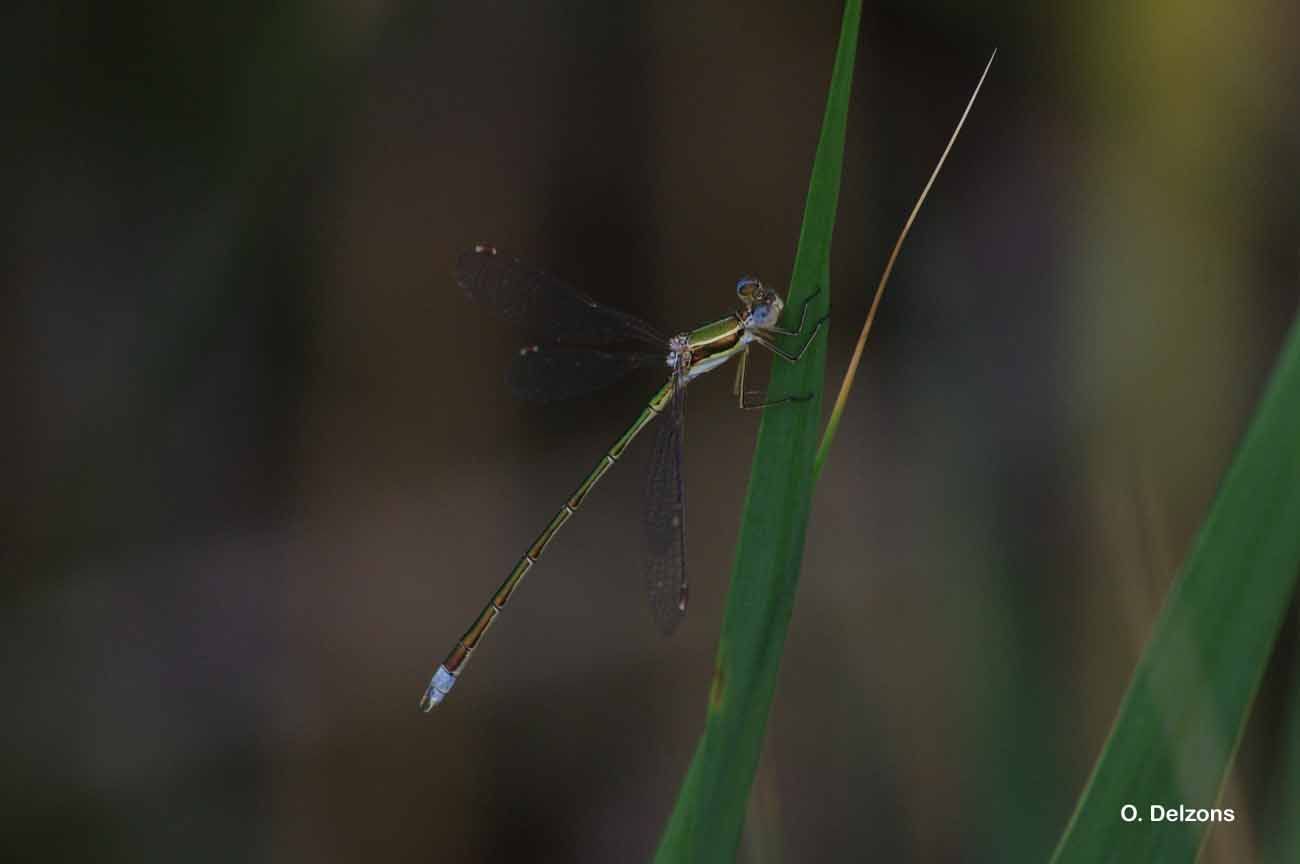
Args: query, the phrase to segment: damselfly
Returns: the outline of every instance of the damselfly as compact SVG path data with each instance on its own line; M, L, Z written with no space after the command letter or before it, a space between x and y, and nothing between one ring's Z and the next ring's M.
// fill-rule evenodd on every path
M522 556L491 599L437 669L421 700L421 709L429 711L446 697L483 637L560 528L577 512L594 486L652 421L662 416L656 435L646 487L644 524L648 545L645 582L654 619L660 631L671 634L686 611L688 598L685 553L685 495L681 468L687 384L733 359L739 360L732 392L743 409L760 409L808 399L811 394L789 394L770 401L759 401L744 389L749 347L758 344L786 362L797 363L824 326L825 317L813 322L805 334L807 306L816 293L803 300L794 330L778 327L784 306L781 296L754 278L743 278L735 286L740 306L729 316L667 339L639 318L598 303L558 280L486 245L479 245L458 259L457 280L470 297L490 305L505 318L549 333L549 343L525 347L513 361L512 386L524 398L547 399L573 396L611 384L633 369L660 366L669 377L629 428L615 441ZM789 350L777 342L779 336L799 338Z
M598 303L561 282L481 244L459 258L456 279L472 298L488 303L507 318L534 328L546 327L551 342L522 349L514 364L513 385L524 398L544 399L574 396L615 382L632 369L662 364L669 378L630 427L603 456L520 559L477 618L438 667L420 702L426 713L446 698L479 642L558 531L579 508L589 492L622 455L636 436L658 416L667 415L658 427L648 481L644 522L649 548L644 574L654 619L664 634L673 631L686 611L688 592L685 564L685 502L681 468L686 388L690 381L738 357L733 393L743 409L758 409L809 399L811 394L790 394L771 401L752 401L743 387L750 345L760 345L789 363L798 363L827 320L818 319L805 335L807 307L820 288L802 302L796 327L789 331L778 326L784 307L783 298L754 278L741 278L736 287L740 306L733 314L667 340L640 319ZM825 446L842 410L876 312L901 247L960 132L997 54L994 50L950 138L897 237L879 281L832 412ZM777 336L798 337L797 347L790 351L778 344Z

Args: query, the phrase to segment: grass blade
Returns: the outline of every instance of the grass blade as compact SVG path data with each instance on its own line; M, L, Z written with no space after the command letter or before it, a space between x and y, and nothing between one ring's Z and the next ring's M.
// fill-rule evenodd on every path
M1252 422L1183 569L1175 581L1134 674L1098 763L1052 859L1055 864L1110 861L1190 862L1196 859L1211 823L1151 820L1150 804L1207 808L1215 805L1293 591L1300 566L1300 322L1293 327ZM1124 804L1134 804L1142 821L1125 824L1119 815Z
M758 760L792 608L803 550L813 482L812 468L821 413L826 337L823 331L797 365L774 362L769 395L812 393L810 400L765 413L761 421L708 704L706 724L655 859L660 862L690 861L715 862L734 860L742 831L746 804ZM829 255L839 192L846 123L861 14L861 0L847 0L823 123L814 163L790 287L788 307L794 311L820 288L808 307L808 321L821 320L829 306Z
M905 240L916 218L943 166L973 106L996 55L996 49L990 57L947 144L912 209L899 235L883 270L854 350L844 376L814 461L814 478L819 476L834 438L882 297L895 263Z
M1300 823L1295 814L1300 813L1300 656L1291 657L1291 684L1289 696L1286 700L1284 725L1279 738L1282 749L1278 760L1271 804L1266 825L1267 834L1262 847L1267 851L1262 860L1279 863L1300 861Z

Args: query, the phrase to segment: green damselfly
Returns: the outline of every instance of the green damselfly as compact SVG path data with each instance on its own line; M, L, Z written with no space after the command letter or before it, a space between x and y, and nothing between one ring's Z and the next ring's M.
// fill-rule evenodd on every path
M750 345L761 345L786 362L797 363L824 327L825 315L805 330L807 307L820 288L803 300L794 330L778 327L785 304L780 295L749 276L737 282L738 309L729 316L667 339L640 319L601 304L552 277L482 244L459 257L456 279L470 297L494 307L504 318L548 332L550 342L523 348L512 369L512 387L524 398L545 400L579 395L613 383L633 369L659 366L668 370L668 379L629 428L602 457L520 559L480 614L437 668L419 704L426 713L441 702L450 691L479 642L558 531L580 507L590 491L646 426L666 413L658 428L646 487L644 524L647 538L646 585L654 618L661 632L672 633L685 612L689 593L685 565L685 499L681 467L687 385L698 377L738 358L733 394L743 409L758 409L809 399L811 394L789 394L771 401L753 401L743 387ZM826 441L833 434L885 287L903 243L972 108L996 55L994 50L948 142L902 228L884 268L832 413ZM794 349L783 348L777 340L781 336L801 339Z
M810 398L810 394L791 394L763 402L744 389L749 347L762 346L786 362L797 363L823 328L826 317L811 323L805 332L808 304L817 292L802 301L795 329L778 327L784 306L782 297L756 279L746 277L737 282L738 309L726 317L668 339L636 317L601 304L556 279L482 243L459 257L456 272L458 283L470 297L489 306L509 320L547 332L549 343L526 346L514 360L510 381L518 396L543 400L575 396L613 383L634 369L660 366L669 377L623 434L610 447L525 552L475 620L438 667L420 702L424 712L439 704L451 690L480 641L558 531L579 509L590 492L642 431L660 417L646 487L644 524L648 546L645 581L654 620L662 632L671 634L686 611L689 592L685 558L685 498L681 465L687 384L733 359L739 360L732 392L743 409L760 409ZM777 342L781 335L800 340L788 349Z

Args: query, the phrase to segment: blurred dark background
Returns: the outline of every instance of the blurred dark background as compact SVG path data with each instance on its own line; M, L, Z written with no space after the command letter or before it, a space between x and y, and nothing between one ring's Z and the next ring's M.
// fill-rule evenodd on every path
M693 610L673 640L658 638L641 595L636 470L613 471L533 573L446 706L430 717L415 710L429 673L545 521L658 383L652 375L598 398L541 407L515 403L502 380L519 335L462 297L450 274L457 252L483 239L537 262L588 292L676 331L728 313L741 274L787 285L840 19L840 3L370 3L31 4L9 9L3 29L3 330L9 502L4 596L3 847L11 860L626 861L650 855L699 732L757 419L733 407L727 371L693 386L687 458ZM901 259L814 506L800 592L740 860L1036 861L1050 853L1099 748L1161 599L1215 490L1300 300L1300 6L1247 2L1047 4L869 3L864 16L833 261L830 387L836 387L889 247L994 46L1001 50L982 95ZM1296 638L1285 632L1226 793L1243 817L1212 832L1208 861L1261 861L1276 808L1268 799Z

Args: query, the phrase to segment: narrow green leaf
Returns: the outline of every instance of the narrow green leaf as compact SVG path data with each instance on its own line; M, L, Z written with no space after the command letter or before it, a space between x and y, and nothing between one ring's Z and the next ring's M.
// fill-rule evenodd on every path
M774 361L769 397L809 393L810 399L765 412L760 426L707 710L706 724L657 854L658 862L694 861L717 862L734 860L775 686L802 559L813 480L812 469L820 422L825 360L825 328L797 365ZM824 119L813 168L789 293L788 309L795 314L808 296L808 323L822 319L829 307L829 256L840 185L846 124L861 13L861 0L847 0ZM788 313L783 326L797 325L797 316Z
M1266 829L1269 833L1263 845L1267 851L1264 860L1278 864L1300 861L1300 820L1296 816L1300 811L1300 656L1292 657L1292 678L1289 696L1286 700L1285 723L1280 738L1283 751L1278 761L1274 797Z
M1300 571L1300 324L1295 324L1258 409L1185 565L1174 583L1120 707L1117 720L1077 808L1052 859L1057 864L1080 862L1194 862L1212 822L1152 820L1151 806L1214 808ZM1132 804L1140 821L1123 822L1120 808Z

